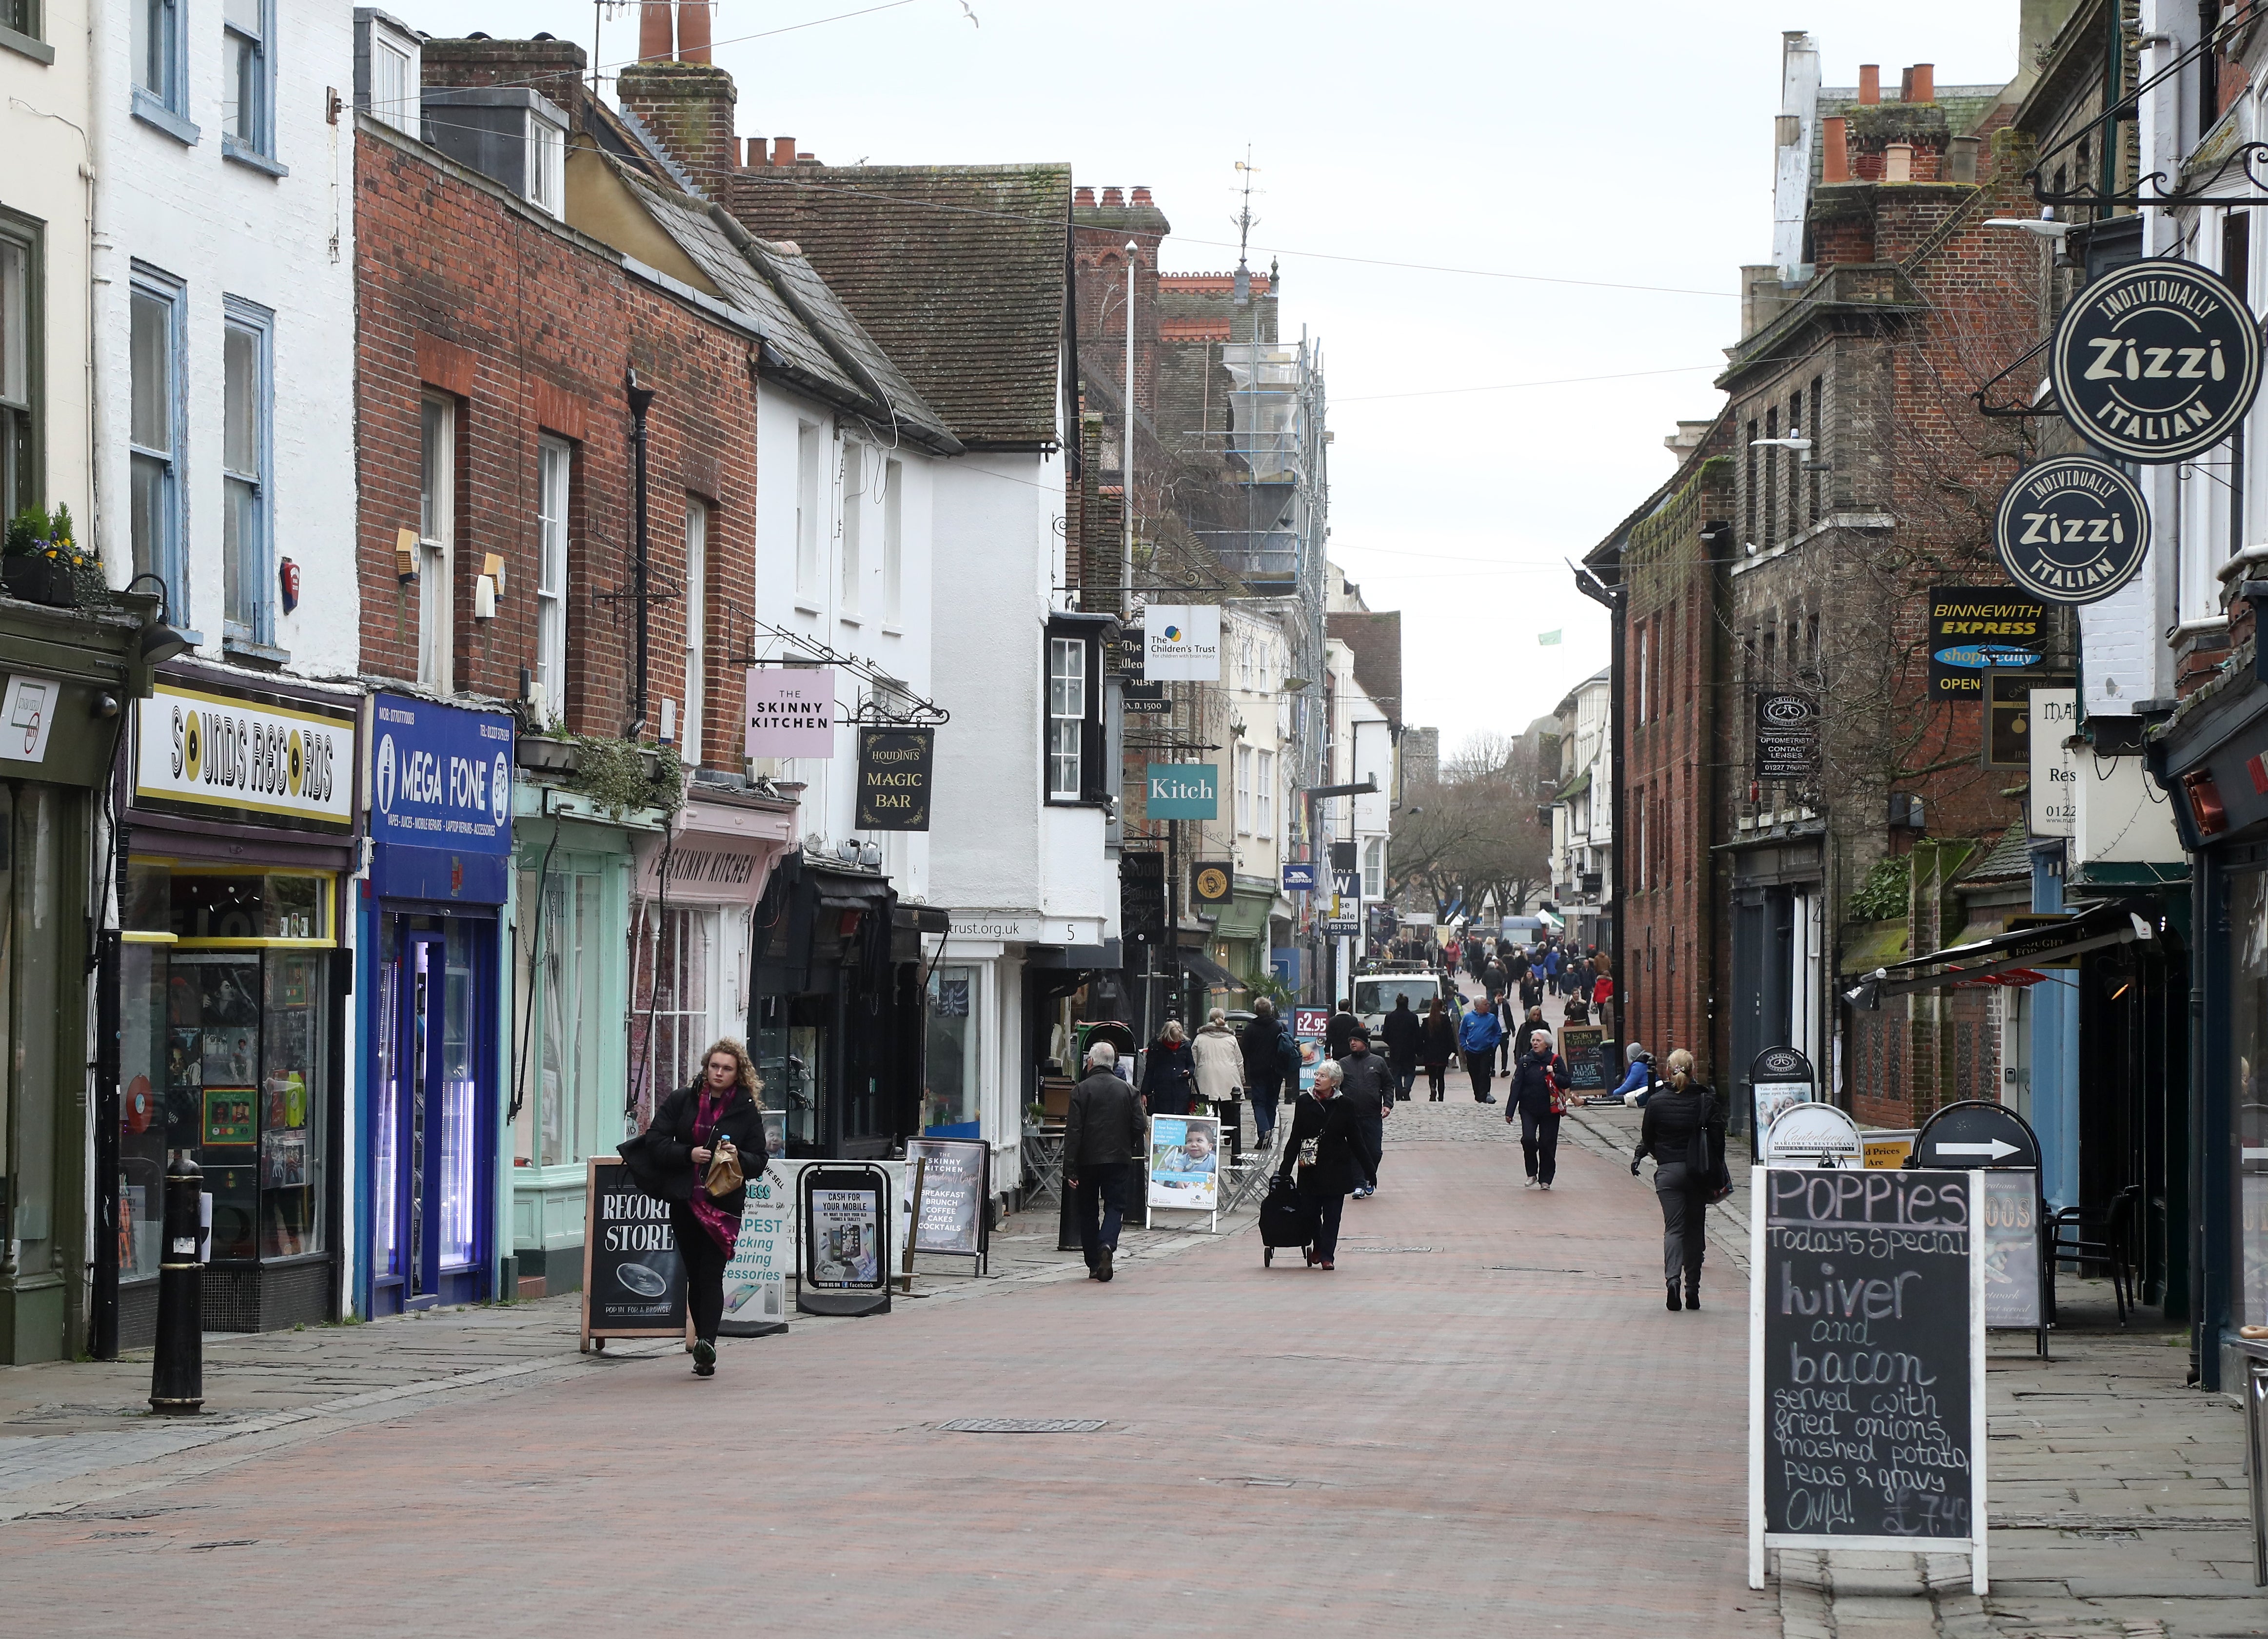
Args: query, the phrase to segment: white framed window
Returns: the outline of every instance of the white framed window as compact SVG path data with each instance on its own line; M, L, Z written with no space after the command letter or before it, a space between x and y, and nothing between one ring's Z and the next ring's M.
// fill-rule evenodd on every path
M1638 651L1637 674L1638 687L1635 721L1642 725L1648 719L1650 669L1649 663L1649 643L1650 628L1647 623L1641 622L1638 628Z
M428 393L421 401L421 485L419 574L418 680L423 687L445 694L453 688L453 582L455 498L454 459L456 404L449 396Z
M135 572L156 574L165 582L172 621L178 627L189 618L190 596L184 575L184 528L180 459L183 453L182 315L186 293L180 283L137 266L130 296L130 528Z
M410 55L372 29L369 51L369 110L373 117L407 135L415 135L416 104L413 99L413 77Z
M886 625L895 627L902 623L903 612L902 569L902 463L893 459L886 464L883 496L883 619Z
M843 497L840 613L848 619L861 614L862 528L865 506L865 450L858 442L845 439L843 459Z
M1254 834L1262 837L1271 837L1273 834L1275 753L1262 748L1255 753L1256 763L1254 783Z
M796 590L799 599L810 607L815 607L822 589L820 554L820 533L821 526L820 486L821 429L814 423L799 423L799 426L796 492Z
M269 48L274 22L269 0L222 0L225 76L223 110L224 151L272 158L274 151L272 110L273 66Z
M688 766L699 766L703 760L703 728L706 684L705 665L707 546L710 521L710 507L698 497L688 497L686 514L684 585L685 635L684 707L681 735L681 756Z
M1373 837L1366 841L1363 846L1362 864L1363 897L1366 902L1378 903L1385 900L1385 842L1383 838Z
M547 724L563 721L566 705L567 598L570 515L573 454L571 445L547 436L539 440L535 680L539 692L539 715Z
M1254 748L1240 744L1234 750L1234 814L1236 829L1240 834L1250 834L1253 831L1253 806Z
M269 474L272 415L272 313L229 297L224 336L223 513L225 636L265 646L274 642L274 570Z
M34 320L40 285L39 228L0 212L0 520L13 518L21 509L42 503L42 466L39 436L40 399L37 379Z
M564 130L547 121L531 116L528 122L526 168L527 195L531 203L556 217L563 217Z
M715 910L671 906L656 915L650 906L644 917L646 948L639 952L643 989L651 1008L652 1033L644 1043L647 1058L645 1087L655 1104L674 1090L689 1085L700 1076L704 1051L718 1036L714 1011L719 915ZM634 1008L633 1031L644 1034L648 1009Z
M1051 637L1049 643L1048 795L1050 801L1079 801L1084 793L1083 744L1087 707L1086 669L1087 643L1081 638Z

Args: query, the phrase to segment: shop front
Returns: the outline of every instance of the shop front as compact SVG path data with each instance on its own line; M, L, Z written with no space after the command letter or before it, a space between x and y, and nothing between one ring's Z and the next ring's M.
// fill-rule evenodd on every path
M504 1072L500 917L510 893L514 725L512 717L383 692L372 697L369 714L371 866L359 906L363 1053L354 1125L359 1134L357 1312L373 1317L493 1298L500 1269L498 1132Z
M118 1171L101 1133L90 1172L85 1141L90 1080L85 1054L70 1049L87 1037L89 929L85 906L105 900L99 880L108 864L99 818L134 676L135 620L0 602L0 1365L64 1358L95 1349L114 1353L87 1310L90 1290L97 1310L114 1313L118 1254L151 1239L131 1224L89 1224L88 1181Z
M1220 908L1219 917L1211 935L1211 952L1215 962L1247 982L1269 977L1271 970L1270 913L1276 900L1276 884L1266 879L1240 876L1234 878L1233 900Z
M202 1316L206 1330L256 1332L338 1318L345 1237L341 1234L348 1123L343 1098L352 1044L350 956L342 940L344 886L357 865L358 692L267 680L183 662L163 668L151 696L138 702L120 773L120 961L119 1334L122 1347L144 1346L154 1339L165 1168L171 1150L196 1162L212 1205Z

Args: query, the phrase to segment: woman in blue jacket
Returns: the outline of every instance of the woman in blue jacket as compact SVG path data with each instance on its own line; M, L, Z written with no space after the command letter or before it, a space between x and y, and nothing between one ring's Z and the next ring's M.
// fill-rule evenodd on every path
M1496 1048L1502 1039L1503 1028L1492 1008L1476 1003L1464 1016L1459 1025L1458 1038L1476 1101L1490 1105L1496 1101L1489 1091Z

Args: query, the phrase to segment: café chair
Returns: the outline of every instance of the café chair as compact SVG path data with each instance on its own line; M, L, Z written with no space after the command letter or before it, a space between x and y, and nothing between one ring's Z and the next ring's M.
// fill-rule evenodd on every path
M2080 1263L2101 1262L2109 1266L2121 1327L2126 1326L2129 1305L2139 1305L2132 1251L2135 1215L2140 1202L2141 1187L2136 1184L2117 1192L2104 1209L2095 1213L2073 1205L2057 1211L2051 1220L2052 1236L2051 1256L2057 1268L2066 1259Z

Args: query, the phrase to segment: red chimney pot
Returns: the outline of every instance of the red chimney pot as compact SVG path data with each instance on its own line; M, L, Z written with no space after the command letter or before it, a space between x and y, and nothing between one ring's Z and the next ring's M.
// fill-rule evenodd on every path
M1909 87L1906 100L1916 103L1933 103L1935 99L1933 63L1917 63L1908 72Z
M1091 208L1095 205L1095 194L1093 186L1080 186L1075 189L1075 206Z
M1124 202L1123 189L1117 187L1105 187L1102 196L1102 204L1104 208L1114 208L1122 207Z
M1858 100L1860 105L1873 105L1881 101L1880 69L1878 64L1863 64L1859 70L1859 82Z
M673 9L670 0L644 0L641 7L638 50L640 61L667 60L673 55Z
M795 161L795 138L783 136L773 138L771 165L776 167L792 165Z
M1146 187L1137 187L1132 190L1131 203L1139 206L1151 205L1152 202L1152 190Z
M679 0L677 21L679 60L690 63L711 64L712 32L709 0Z
M1848 123L1844 116L1830 116L1823 122L1822 148L1822 185L1845 184L1851 180L1846 131Z

